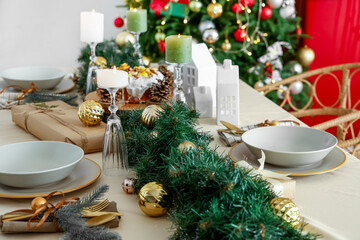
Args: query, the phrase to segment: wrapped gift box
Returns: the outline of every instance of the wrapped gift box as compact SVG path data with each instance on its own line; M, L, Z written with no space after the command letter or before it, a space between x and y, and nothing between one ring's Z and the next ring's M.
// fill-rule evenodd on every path
M78 109L61 101L55 101L51 102L46 102L46 105L42 104L33 104L20 105L12 107L12 119L16 124L41 140L66 142L74 144L82 148L85 153L89 153L102 151L103 140L106 124L102 122L100 125L92 127L85 127L80 121L77 114Z

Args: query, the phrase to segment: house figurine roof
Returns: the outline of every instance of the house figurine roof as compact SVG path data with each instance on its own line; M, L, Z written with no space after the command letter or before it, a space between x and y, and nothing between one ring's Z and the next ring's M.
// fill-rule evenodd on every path
M201 44L196 44L192 46L192 59L194 64L197 68L206 67L212 67L216 68L216 64L214 60L205 43L199 43Z

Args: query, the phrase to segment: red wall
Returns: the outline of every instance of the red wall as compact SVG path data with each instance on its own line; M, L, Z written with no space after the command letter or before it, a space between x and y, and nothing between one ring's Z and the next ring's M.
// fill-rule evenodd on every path
M309 34L314 39L305 39L304 44L313 49L315 53L315 61L310 65L310 70L333 65L355 62L360 62L360 0L297 0L302 2L301 14L303 17L303 32ZM338 87L335 81L329 77L327 77L321 80L320 85L321 89L317 91L323 103L330 104L334 103L334 99L338 96ZM351 81L352 97L352 103L355 103L360 97L360 74L356 74L355 78ZM309 118L303 119L308 125L314 125L332 117ZM334 134L334 128L330 131ZM314 108L318 106L315 102Z

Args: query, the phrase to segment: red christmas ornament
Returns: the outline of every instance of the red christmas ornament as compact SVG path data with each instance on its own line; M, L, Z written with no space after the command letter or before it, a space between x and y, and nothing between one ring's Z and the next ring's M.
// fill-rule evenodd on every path
M165 41L164 40L160 40L158 43L158 47L160 52L163 53L165 52Z
M122 18L120 17L116 18L115 17L114 23L115 27L121 28L124 24L124 22Z
M272 15L272 9L270 7L266 6L262 8L261 13L261 18L262 20L266 20L270 18Z
M240 4L237 2L233 4L231 8L232 12L236 14L237 13L241 13L243 11Z
M238 30L235 30L233 35L234 35L235 40L239 42L243 42L245 41L247 37L247 33L244 29L240 28L236 29Z
M240 0L240 2L242 5L243 6L251 7L253 4L254 6L255 0Z
M302 33L302 28L298 27L296 30L296 34L299 35L303 34Z

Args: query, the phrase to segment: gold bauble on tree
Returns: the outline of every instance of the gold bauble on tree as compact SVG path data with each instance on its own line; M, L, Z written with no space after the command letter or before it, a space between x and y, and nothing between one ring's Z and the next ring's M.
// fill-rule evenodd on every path
M138 197L138 203L142 211L149 216L154 217L159 217L163 215L167 212L168 208L168 194L164 188L163 185L157 182L151 182L146 184L140 189Z
M296 205L289 199L288 198L278 197L280 198L275 198L270 201L270 206L274 214L275 214L283 219L294 227L298 226L300 222L300 212Z
M129 42L131 42L133 45L136 41L136 40L133 34L132 34L128 32L124 31L120 33L119 33L116 38L116 44L120 47L124 46Z
M106 58L99 56L98 55L95 62L97 66L101 69L103 69L107 68L107 66L108 62L107 62Z
M157 105L149 105L151 106L147 106L143 111L141 115L141 120L145 126L150 128L154 126L155 122L158 117L159 113L163 111L163 110L164 109Z
M78 116L81 122L86 126L95 126L100 124L104 116L104 109L101 104L93 100L87 100L80 105L78 112Z
M231 44L228 39L224 39L226 40L222 43L221 47L223 51L229 51L231 48Z
M96 60L95 62L99 69L103 69L107 68L107 66L108 62L107 62L106 58L99 56L98 57L97 55ZM93 63L91 62L91 60L89 64Z
M315 55L314 51L306 46L304 47L299 49L297 53L297 57L300 64L305 67L309 66L314 60L315 59Z
M212 18L217 18L221 16L223 12L223 8L221 4L216 2L217 1L213 0L212 3L210 3L207 7L207 11L208 15Z
M148 57L143 55L142 57L143 63L145 67L149 67L151 63L150 57L149 59Z
M181 143L178 146L178 150L182 152L186 152L192 149L195 149L196 147L196 146L193 142L189 141L185 141Z

